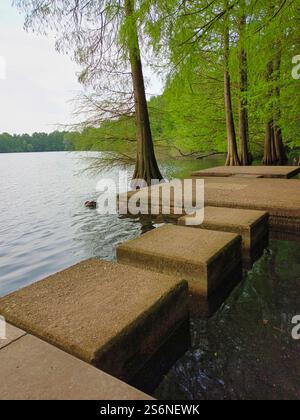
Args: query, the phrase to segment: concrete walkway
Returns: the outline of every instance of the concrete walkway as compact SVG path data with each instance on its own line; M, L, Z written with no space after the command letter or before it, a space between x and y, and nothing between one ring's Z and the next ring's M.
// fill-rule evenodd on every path
M261 179L230 177L208 177L204 178L205 196L205 206L258 210L268 212L270 216L269 223L272 231L279 232L286 234L300 234L300 181L297 179ZM163 185L146 188L138 192L139 198L146 202L151 202L151 195L153 200L152 205L160 211L162 210L161 193L170 189L168 183ZM132 192L127 195L125 194L120 195L119 200L124 209L129 198L136 193ZM174 216L174 210L178 205L178 199L174 207L174 200L172 196L170 214ZM194 187L192 195L189 199L195 206L195 189ZM149 203L149 211L151 211L151 207ZM196 182L197 178L193 178ZM185 196L187 199L187 192Z
M7 323L7 340L0 340L0 370L1 374L0 387L0 400L6 400L133 400L151 400L152 398L145 394L93 367L43 341L12 326Z

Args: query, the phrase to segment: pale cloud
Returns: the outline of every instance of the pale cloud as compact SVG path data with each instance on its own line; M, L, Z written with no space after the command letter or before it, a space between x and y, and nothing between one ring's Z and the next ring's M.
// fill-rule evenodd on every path
M9 0L1 0L0 11L0 54L6 64L5 78L0 79L0 132L21 133L26 132L31 133L35 131L53 131L58 125L72 122L72 106L69 102L81 89L76 76L79 70L75 63L71 61L69 57L58 54L55 50L53 38L48 38L23 31L23 23L24 17L11 7Z
M77 80L77 75L80 69L68 56L58 54L55 50L53 37L46 37L24 31L23 26L24 18L16 9L12 8L10 0L0 0L0 56L2 65L0 81L0 132L19 133L41 131L50 132L62 125L74 122L72 114L73 105L72 101L82 89ZM162 88L161 82L148 71L146 73L151 80L150 91L159 94Z

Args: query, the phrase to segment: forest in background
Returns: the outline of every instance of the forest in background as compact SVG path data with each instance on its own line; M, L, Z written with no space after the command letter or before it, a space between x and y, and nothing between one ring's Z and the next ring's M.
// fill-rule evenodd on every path
M55 131L51 133L33 133L32 135L26 134L22 134L18 135L16 134L12 135L5 133L0 134L0 153L14 153L37 152L42 152L61 151L72 150L72 145L68 143L65 137L66 132Z

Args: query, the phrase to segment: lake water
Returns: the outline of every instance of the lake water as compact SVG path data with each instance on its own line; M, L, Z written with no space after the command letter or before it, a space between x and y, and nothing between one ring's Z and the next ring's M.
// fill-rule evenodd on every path
M103 171L97 176L87 171L97 154L59 152L55 153L0 154L0 295L6 294L38 280L87 258L96 257L111 259L115 258L115 247L120 243L139 234L143 228L138 222L113 216L100 216L97 212L84 208L85 201L97 198L96 187L98 180L104 177L118 180L119 168ZM170 177L187 175L197 168L211 166L211 162L181 161L169 163L164 161L162 168L164 175ZM134 170L129 169L129 176Z
M214 317L208 321L192 321L192 347L176 364L166 376L155 393L158 398L206 399L211 398L300 398L300 342L291 339L292 317L300 313L300 243L272 241L264 256L248 274L246 279L234 292ZM96 181L102 177L118 178L118 168L103 172L97 177L86 171L91 162L83 153L37 153L33 154L0 154L0 295L4 295L90 257L114 259L116 245L137 235L151 227L135 221L114 216L101 216L95 211L84 208L85 200L96 199ZM179 160L161 163L163 174L169 178L187 176L194 170L223 164L223 157L196 161Z

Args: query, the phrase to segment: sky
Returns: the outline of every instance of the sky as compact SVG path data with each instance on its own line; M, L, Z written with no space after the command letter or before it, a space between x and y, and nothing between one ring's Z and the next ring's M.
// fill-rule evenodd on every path
M68 57L55 52L54 38L26 32L23 28L24 18L16 9L11 7L11 0L0 0L0 133L5 132L13 134L40 132L50 132L56 129L62 129L62 125L72 124L74 120L72 114L73 105L72 101L82 89L76 78L80 68ZM161 82L147 68L146 73L151 80L150 88L152 94L159 94L163 88Z

